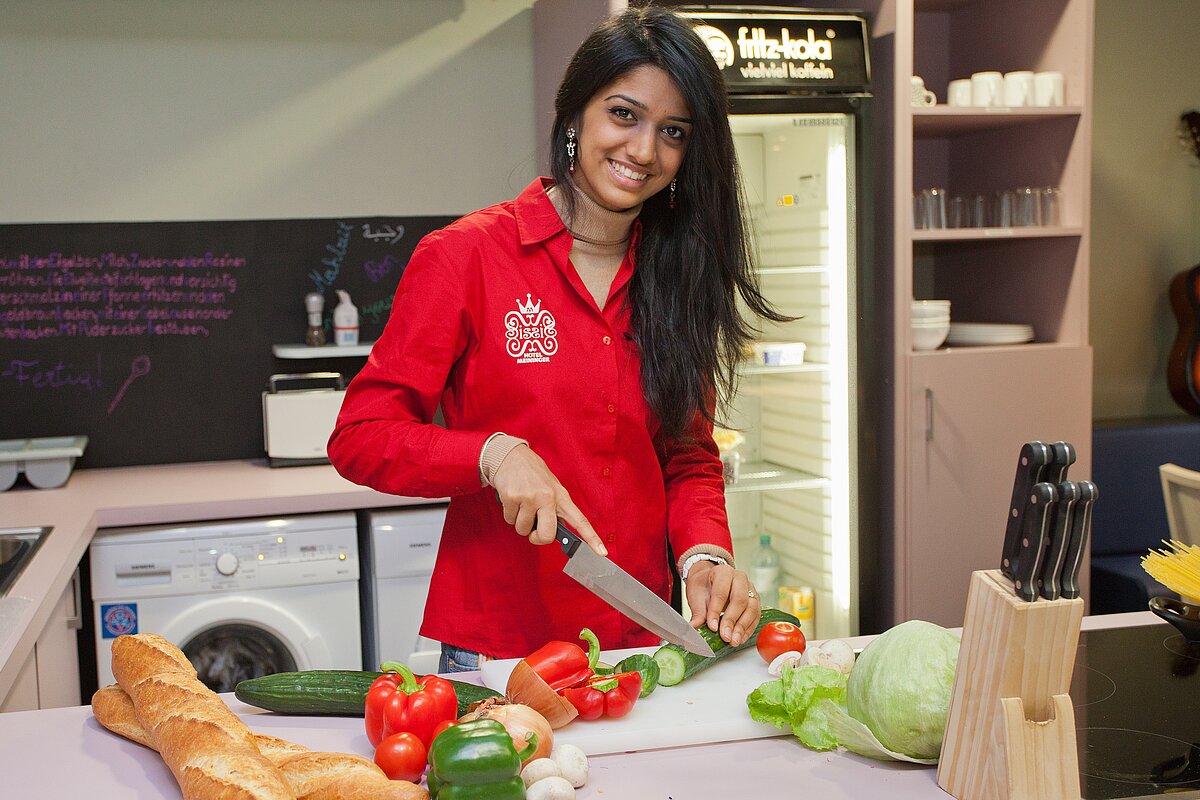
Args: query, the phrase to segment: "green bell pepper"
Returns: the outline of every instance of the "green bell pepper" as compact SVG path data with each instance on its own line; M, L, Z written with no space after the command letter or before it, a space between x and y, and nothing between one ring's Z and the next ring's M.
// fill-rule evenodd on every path
M537 734L530 734L525 747L517 752L511 737L501 723L493 719L478 719L452 726L441 733L432 742L429 753L430 772L427 779L431 796L437 800L521 800L525 797L524 784L520 777L521 762L537 748Z

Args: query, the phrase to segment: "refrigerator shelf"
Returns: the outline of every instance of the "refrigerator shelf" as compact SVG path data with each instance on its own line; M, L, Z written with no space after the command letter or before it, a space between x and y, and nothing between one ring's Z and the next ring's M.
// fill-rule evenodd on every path
M748 462L741 464L737 482L725 488L726 493L800 489L818 489L829 485L829 479L819 475L785 467L767 462Z
M767 365L751 363L745 363L738 369L742 375L763 375L804 372L828 372L829 364L814 362L807 362L802 364L790 365Z

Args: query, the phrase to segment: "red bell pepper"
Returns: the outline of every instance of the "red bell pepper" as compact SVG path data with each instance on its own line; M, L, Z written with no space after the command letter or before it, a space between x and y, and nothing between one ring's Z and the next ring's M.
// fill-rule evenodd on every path
M581 719L592 720L605 716L611 718L623 717L631 710L641 691L642 681L640 673L633 671L612 675L595 676L591 679L580 684L560 690L560 694L575 706Z
M385 672L371 684L365 700L365 723L367 736L373 747L377 747L387 737L394 733L405 732L414 733L428 749L440 722L457 719L457 698L452 683L435 675L426 675L418 680L408 667L397 662L386 662L380 668Z
M589 644L586 654L578 644L553 640L524 658L525 663L556 692L567 687L579 684L593 677L600 650L600 645L596 636L590 629L584 628L578 636Z

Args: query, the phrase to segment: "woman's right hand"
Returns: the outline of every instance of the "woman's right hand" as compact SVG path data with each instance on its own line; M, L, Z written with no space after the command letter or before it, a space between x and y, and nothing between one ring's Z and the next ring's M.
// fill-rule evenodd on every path
M527 444L521 444L509 452L495 472L492 483L502 504L504 520L515 527L517 533L528 538L532 544L545 545L556 540L557 519L561 518L571 528L598 554L607 556L607 549L584 515L572 501L568 492L538 455Z

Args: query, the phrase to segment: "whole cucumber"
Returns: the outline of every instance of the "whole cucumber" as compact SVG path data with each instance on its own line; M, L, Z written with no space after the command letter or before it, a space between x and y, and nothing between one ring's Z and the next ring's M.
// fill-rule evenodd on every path
M235 697L245 703L281 714L315 716L364 716L365 698L371 684L383 673L363 671L337 670L310 670L306 671L277 673L239 682L235 688ZM448 678L454 687L458 702L458 716L463 715L471 704L490 697L501 697L499 693L485 687Z

